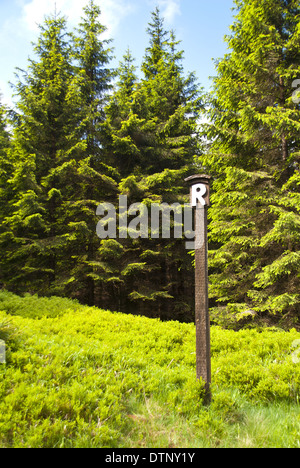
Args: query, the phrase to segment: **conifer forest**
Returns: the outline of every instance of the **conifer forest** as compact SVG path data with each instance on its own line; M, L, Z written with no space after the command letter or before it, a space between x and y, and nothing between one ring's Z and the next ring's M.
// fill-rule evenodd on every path
M188 189L183 179L193 174L206 173L212 175L211 204L209 211L209 263L211 320L217 324L233 325L247 320L292 327L298 324L300 308L300 105L296 83L300 78L300 9L298 0L236 0L234 21L226 38L228 53L216 63L216 74L211 92L205 94L194 73L186 73L183 66L184 53L174 31L168 31L158 7L151 13L147 30L148 43L142 63L137 64L129 49L117 69L112 69L113 42L102 38L106 28L102 21L100 8L91 0L83 10L81 22L71 31L63 14L50 14L40 26L39 36L25 70L17 69L13 88L15 109L0 105L0 283L3 289L19 295L26 293L75 299L85 305L166 320L192 322L194 315L194 275L193 252L187 252L182 239L121 238L100 240L96 233L98 204L107 202L117 206L120 194L128 196L128 204L188 203Z
M187 72L180 34L170 29L160 7L154 9L145 23L147 42L142 59L137 61L129 47L118 67L114 65L114 43L103 20L100 0L88 0L76 27L57 9L43 19L25 67L16 69L12 85L13 105L0 101L0 448L96 448L115 449L100 454L100 463L187 462L202 464L198 451L173 451L180 448L300 448L300 4L300 0L234 0L232 24L225 37L226 53L216 61L210 90L203 89L195 72ZM187 181L210 180L210 187L198 184L201 199L194 203ZM148 452L122 452L122 448L151 448L150 459ZM196 231L200 200L203 225ZM190 225L185 216L189 207Z

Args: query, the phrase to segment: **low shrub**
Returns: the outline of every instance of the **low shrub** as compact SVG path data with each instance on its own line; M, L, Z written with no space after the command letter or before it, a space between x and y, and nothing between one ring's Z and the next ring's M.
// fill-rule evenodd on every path
M268 404L281 401L292 403L298 401L300 386L300 365L293 362L293 343L300 335L294 330L287 332L272 329L235 332L212 327L212 359L213 403L208 411L203 405L203 386L195 379L195 328L192 324L168 323L86 307L65 299L28 297L21 298L2 292L0 296L0 324L0 339L8 340L10 355L6 365L0 365L0 447L118 447L131 428L128 416L129 407L145 404L150 399L179 421L187 420L198 433L208 431L216 444L228 426L242 424L243 412L230 393L234 391L256 404ZM132 414L132 421L140 419Z

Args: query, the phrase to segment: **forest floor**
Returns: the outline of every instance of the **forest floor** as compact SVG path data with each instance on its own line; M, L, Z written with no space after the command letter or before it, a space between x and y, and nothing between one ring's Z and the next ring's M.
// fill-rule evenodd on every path
M28 295L22 298L0 290L0 339L6 350L6 362L0 363L0 447L46 447L175 448L223 447L227 448L300 447L300 361L298 353L300 334L295 330L285 331L273 328L232 331L212 326L212 404L204 406L202 385L195 379L195 325L168 322L110 312L81 305L74 301L55 297L43 298Z

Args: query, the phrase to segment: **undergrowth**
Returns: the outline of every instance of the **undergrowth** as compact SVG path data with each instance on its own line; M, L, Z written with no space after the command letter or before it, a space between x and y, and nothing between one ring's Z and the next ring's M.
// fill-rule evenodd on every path
M6 364L0 364L0 447L242 447L300 447L300 409L298 405L300 384L300 365L293 361L293 344L300 336L294 329L289 332L273 329L230 331L212 326L212 385L213 401L209 407L203 405L203 387L195 378L195 327L191 324L168 322L114 313L80 305L76 302L58 298L18 297L6 292L0 292L0 338L6 342L9 349Z

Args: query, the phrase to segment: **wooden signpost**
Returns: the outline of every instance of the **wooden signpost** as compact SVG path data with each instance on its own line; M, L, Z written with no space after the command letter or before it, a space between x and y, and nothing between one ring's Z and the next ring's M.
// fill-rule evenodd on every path
M184 180L190 185L190 194L191 204L195 209L195 306L196 340L196 363L197 379L205 381L206 399L208 403L211 399L211 361L210 338L210 326L208 296L208 253L207 230L207 209L210 205L210 181L211 177L206 175L194 175Z

